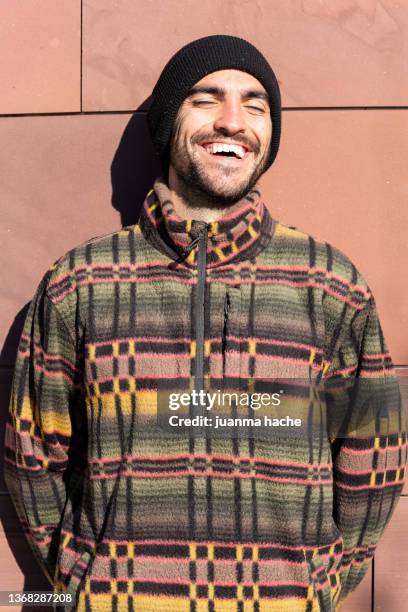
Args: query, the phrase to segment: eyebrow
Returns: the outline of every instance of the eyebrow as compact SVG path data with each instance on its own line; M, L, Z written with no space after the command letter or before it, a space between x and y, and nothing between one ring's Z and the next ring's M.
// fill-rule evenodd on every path
M225 96L226 92L225 88L213 86L193 86L189 92L189 97L197 93L214 95L221 97ZM241 96L246 99L251 98L255 98L263 100L269 103L269 97L267 93L259 90L248 89L246 90L240 90Z

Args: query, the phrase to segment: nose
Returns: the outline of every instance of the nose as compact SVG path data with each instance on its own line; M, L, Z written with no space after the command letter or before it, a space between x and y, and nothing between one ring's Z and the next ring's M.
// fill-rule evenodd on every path
M237 101L226 98L220 106L219 111L214 123L214 129L227 134L233 134L245 131L246 128L243 110L240 103Z

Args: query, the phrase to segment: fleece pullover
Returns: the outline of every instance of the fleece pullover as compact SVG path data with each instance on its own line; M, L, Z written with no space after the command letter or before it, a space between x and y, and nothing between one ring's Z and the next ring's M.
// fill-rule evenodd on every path
M257 189L250 191L242 208L213 223L181 220L174 211L164 179L158 178L145 200L139 223L78 245L54 263L45 274L30 305L19 346L6 433L5 478L24 531L55 592L69 594L78 610L135 610L143 612L312 612L333 610L360 583L372 559L378 541L391 516L403 486L407 439L397 381L369 286L351 261L336 248L272 219ZM291 436L278 429L273 435L237 434L221 436L174 432L157 426L160 384L169 389L237 386L253 389L263 380L285 380L290 401L284 407L306 424L301 436ZM330 388L323 400L311 383Z

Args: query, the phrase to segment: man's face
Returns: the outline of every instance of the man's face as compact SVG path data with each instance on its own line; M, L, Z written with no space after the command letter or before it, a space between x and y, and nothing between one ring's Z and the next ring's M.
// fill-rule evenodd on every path
M246 195L264 172L268 157L272 131L272 125L268 97L265 89L257 79L250 74L237 70L229 69L214 72L208 75L195 84L180 108L175 121L171 142L170 155L170 164L181 181L204 194L210 201L227 204L234 203Z

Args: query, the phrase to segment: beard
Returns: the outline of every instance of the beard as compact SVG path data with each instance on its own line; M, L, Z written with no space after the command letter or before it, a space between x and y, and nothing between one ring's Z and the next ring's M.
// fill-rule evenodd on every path
M213 207L222 209L228 207L244 198L254 187L266 168L268 159L269 147L265 150L264 156L253 164L252 170L248 168L244 174L237 167L227 167L220 164L218 169L209 169L203 161L198 158L194 151L191 154L189 150L181 141L176 132L171 141L170 150L170 160L178 179L183 183L189 193L193 196L190 200L190 206L201 207L203 200ZM251 146L255 160L259 151L259 147L240 138L239 141ZM200 139L192 139L192 145L212 140L216 140L217 136L208 137L204 139L201 135Z

